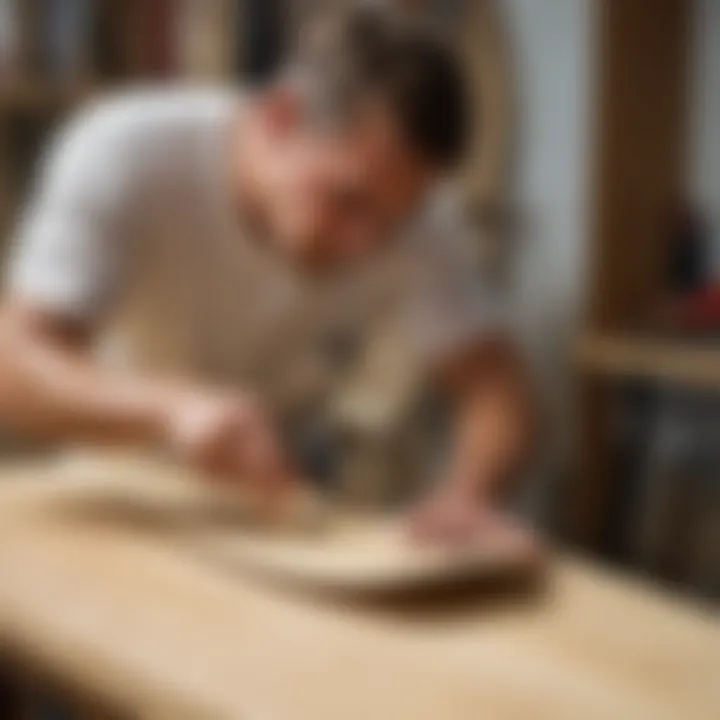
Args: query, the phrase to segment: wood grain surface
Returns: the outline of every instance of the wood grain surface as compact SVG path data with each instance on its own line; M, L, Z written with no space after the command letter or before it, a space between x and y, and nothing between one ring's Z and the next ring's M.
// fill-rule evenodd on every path
M235 489L212 488L176 466L130 460L107 469L107 465L90 454L77 456L61 469L64 479L61 496L44 505L47 522L96 527L102 530L114 526L152 535L156 539L183 546L183 550L234 572L251 572L264 578L311 589L369 594L416 589L431 585L532 574L540 567L540 556L528 534L510 525L477 536L476 541L454 548L412 542L402 515L347 514L302 491L292 496L270 517Z
M720 704L720 631L717 618L707 609L691 606L649 587L563 557L556 562L543 592L489 595L481 587L454 597L365 603L290 591L223 568L175 541L199 522L196 515L180 512L166 516L126 503L107 505L91 476L72 465L58 471L45 468L6 469L0 491L0 641L71 687L132 718L391 718L395 719L478 718L713 718ZM160 507L168 503L159 467L144 463L135 470L149 484ZM102 473L108 488L128 474L128 464L109 460ZM78 513L77 496L93 499Z

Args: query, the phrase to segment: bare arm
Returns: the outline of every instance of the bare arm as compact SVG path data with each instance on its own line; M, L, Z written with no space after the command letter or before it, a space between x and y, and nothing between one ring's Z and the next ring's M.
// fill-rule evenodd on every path
M519 356L508 343L498 340L472 349L451 361L441 372L441 380L454 402L454 439L448 481L456 485L460 491L490 498L500 492L527 458L533 434L533 411L527 374Z
M506 342L498 341L480 345L451 359L440 371L440 381L454 402L454 423L450 459L443 481L429 500L422 504L412 517L412 531L420 537L453 541L471 537L484 527L489 529L500 520L495 508L503 491L528 457L533 433L533 416L528 377L518 356Z
M294 481L294 474L283 454L270 419L257 402L248 395L189 385L183 382L115 373L96 363L90 352L90 334L82 326L11 299L0 308L0 424L35 437L93 444L161 447L218 480L249 482L265 492Z
M9 299L0 309L0 423L25 433L50 439L122 444L154 444L162 441L167 416L177 391L169 385L113 373L98 366L89 353L90 333L79 324L36 309L17 300Z

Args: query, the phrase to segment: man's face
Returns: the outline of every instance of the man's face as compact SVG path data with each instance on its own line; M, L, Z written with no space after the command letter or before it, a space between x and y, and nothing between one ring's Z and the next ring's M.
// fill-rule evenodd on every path
M364 257L384 244L412 214L426 193L434 175L431 168L411 151L391 117L379 109L365 113L348 126L334 131L308 127L301 123L279 136L270 192L271 200L266 221L282 246L299 262L319 269L346 264Z

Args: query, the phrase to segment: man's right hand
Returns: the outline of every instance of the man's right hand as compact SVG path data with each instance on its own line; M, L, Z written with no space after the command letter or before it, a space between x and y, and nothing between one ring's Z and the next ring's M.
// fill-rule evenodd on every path
M270 415L261 403L251 395L191 392L184 392L171 406L166 426L167 432L166 441L172 454L180 460L199 470L211 480L229 484L237 483L245 485L253 493L268 501L279 500L297 485L296 474L283 450L279 435Z

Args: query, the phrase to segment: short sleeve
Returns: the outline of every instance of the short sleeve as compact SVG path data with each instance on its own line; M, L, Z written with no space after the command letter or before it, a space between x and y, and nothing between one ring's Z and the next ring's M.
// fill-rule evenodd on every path
M432 363L474 342L510 333L511 329L510 315L506 302L483 278L476 250L478 243L458 206L453 203L439 209L418 228L412 239L417 251L411 261L406 282L395 320L397 327L420 358Z
M130 170L131 156L126 152L122 119L111 106L100 106L79 115L58 134L41 166L37 187L26 208L17 231L9 269L8 284L11 292L45 309L89 322L96 320L113 303L119 289L126 260L122 229L132 181Z

